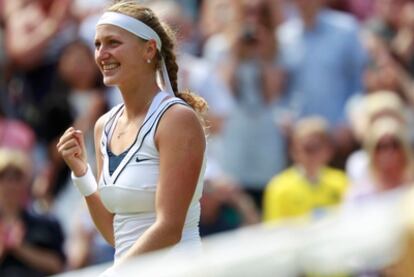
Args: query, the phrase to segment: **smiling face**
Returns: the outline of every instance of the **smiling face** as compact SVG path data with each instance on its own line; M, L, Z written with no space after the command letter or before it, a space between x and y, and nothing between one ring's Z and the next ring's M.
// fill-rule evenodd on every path
M150 58L147 47L147 43L134 35L118 27L110 25L99 25L96 30L95 43L95 60L102 73L104 84L108 86L119 86L128 85L132 82L137 82L139 77L145 70L149 71L150 67L145 61Z

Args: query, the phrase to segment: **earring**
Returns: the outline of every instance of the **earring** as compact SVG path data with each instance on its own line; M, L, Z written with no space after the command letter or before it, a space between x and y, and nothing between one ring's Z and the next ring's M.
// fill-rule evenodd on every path
M151 63L151 59L147 59L147 63L150 64Z

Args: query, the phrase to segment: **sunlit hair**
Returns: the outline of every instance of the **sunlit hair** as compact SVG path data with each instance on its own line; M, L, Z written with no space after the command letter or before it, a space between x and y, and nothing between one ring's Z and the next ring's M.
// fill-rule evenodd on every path
M152 10L140 4L136 1L115 1L115 3L107 9L107 11L116 12L136 18L150 27L157 33L161 40L162 45L161 52L157 56L157 67L159 67L161 61L161 57L164 57L168 73L173 91L176 96L182 99L192 107L198 114L202 114L207 111L208 107L207 103L203 98L188 90L185 90L181 92L178 91L177 79L178 67L174 50L175 44L175 34L168 25L160 21Z

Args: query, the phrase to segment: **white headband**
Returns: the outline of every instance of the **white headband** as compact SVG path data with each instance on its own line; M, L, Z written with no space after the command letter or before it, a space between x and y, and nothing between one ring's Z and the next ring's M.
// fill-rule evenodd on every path
M105 12L98 21L97 26L105 24L113 25L121 28L145 40L155 40L158 51L161 53L162 44L160 38L156 32L151 28L147 25L137 19L120 13L114 12ZM169 77L164 58L162 56L161 65L162 77L165 86L165 90L172 95L174 94Z

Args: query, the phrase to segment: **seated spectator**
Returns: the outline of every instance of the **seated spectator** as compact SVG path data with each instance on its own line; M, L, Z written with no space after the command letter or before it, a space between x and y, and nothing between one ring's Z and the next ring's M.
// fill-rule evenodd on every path
M30 162L28 156L22 151L3 148L0 151L0 253L0 276L29 276L33 277L50 275L62 272L65 260L62 247L64 238L58 222L49 217L45 217L34 214L27 208L29 187L31 172Z
M400 250L398 259L384 269L377 272L365 272L357 276L413 276L412 258L413 253L412 250L413 243L412 230L403 230L403 228L411 228L409 225L411 220L408 220L407 210L400 210L400 205L404 203L405 207L408 199L412 199L412 192L410 192L414 179L413 151L409 142L407 131L407 125L395 116L383 116L378 118L367 127L363 148L368 157L367 166L365 166L364 178L355 179L350 182L350 186L344 201L344 207L346 212L351 212L360 211L363 207L376 206L377 211L379 207L386 207L390 216L397 218L398 221L402 219L405 226L401 226L401 241L399 242Z
M328 131L327 122L319 117L310 117L299 120L294 127L292 137L291 154L294 164L289 168L274 177L267 186L264 195L264 221L271 221L307 215L314 219L323 216L328 209L340 203L344 194L347 184L347 179L343 171L336 169L327 166L332 156L332 149L331 140Z
M385 192L398 191L404 191L407 186L414 181L413 158L412 149L406 131L406 126L391 116L378 119L370 125L367 134L364 138L364 148L367 152L369 157L366 178L357 183L351 183L347 197L347 202L355 203L362 202Z
M413 120L412 114L397 93L393 91L380 90L369 93L351 101L348 106L348 111L349 117L354 134L359 143L363 144L364 136L368 134L367 130L372 123L378 119L386 117L391 117L403 124L407 124ZM361 183L361 181L367 178L369 163L369 156L366 150L363 147L355 151L349 156L346 162L346 172L350 183L357 184ZM414 134L411 130L410 135L410 141L414 141Z

